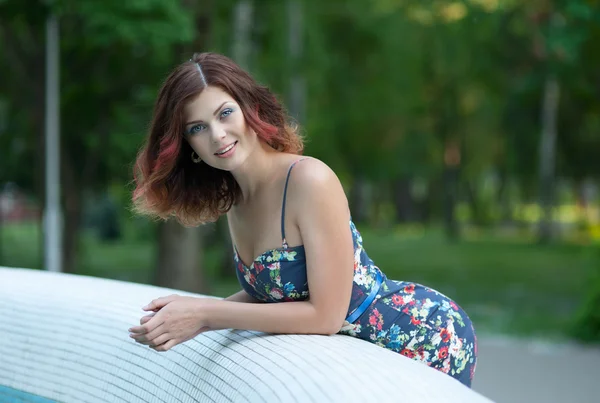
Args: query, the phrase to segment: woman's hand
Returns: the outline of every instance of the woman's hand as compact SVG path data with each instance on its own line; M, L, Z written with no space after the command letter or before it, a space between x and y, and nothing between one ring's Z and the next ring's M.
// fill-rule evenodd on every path
M205 298L186 297L177 295L172 295L156 299L141 309L148 311L152 311L152 313L141 318L140 325L129 329L130 335L137 343L147 345L157 351L166 351L178 344L189 340L210 329L206 324L205 311L201 308L212 300Z

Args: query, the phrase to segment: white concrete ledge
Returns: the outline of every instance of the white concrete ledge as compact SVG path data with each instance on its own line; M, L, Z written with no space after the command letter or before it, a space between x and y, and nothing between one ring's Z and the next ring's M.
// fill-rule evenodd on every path
M154 298L170 294L195 295L175 290L112 280L23 269L0 268L0 401L106 402L384 402L423 403L432 402L481 403L490 401L448 376L393 352L347 336L269 335L255 332L225 330L205 333L162 354L137 344L128 337L127 329L143 316L142 306Z

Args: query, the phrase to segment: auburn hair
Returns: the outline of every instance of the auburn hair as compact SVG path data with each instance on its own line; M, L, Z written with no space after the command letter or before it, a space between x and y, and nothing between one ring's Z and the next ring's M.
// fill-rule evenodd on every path
M295 126L288 123L288 116L282 105L267 87L259 84L245 71L227 57L213 53L199 53L173 70L160 88L147 138L137 156L134 167L134 189L132 198L134 211L165 220L173 216L183 225L192 226L215 221L240 200L241 191L231 172L214 168L205 163L196 164L191 160L192 149L184 138L185 121L184 106L194 99L208 86L218 87L229 94L240 106L246 122L256 133L260 139L279 151L299 154L303 153L303 141Z

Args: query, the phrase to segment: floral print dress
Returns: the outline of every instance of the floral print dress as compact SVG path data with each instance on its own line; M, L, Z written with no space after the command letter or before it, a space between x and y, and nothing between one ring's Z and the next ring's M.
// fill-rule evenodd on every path
M351 219L350 222L354 245L354 274L352 294L347 316L351 321L346 320L339 333L365 340L423 363L447 374L470 387L475 372L477 356L477 341L473 326L468 316L456 303L437 291L419 284L388 279L368 256L363 247L362 238ZM284 193L282 213L282 247L270 250L257 257L249 266L243 263L236 248L234 248L234 260L238 279L243 288L253 297L264 302L280 302L306 300L309 295L305 253L303 245L292 247L287 246L283 224L287 186L293 163L288 172Z

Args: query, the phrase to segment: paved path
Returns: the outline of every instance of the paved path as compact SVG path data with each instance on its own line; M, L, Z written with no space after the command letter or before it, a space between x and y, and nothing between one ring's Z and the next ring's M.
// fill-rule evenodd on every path
M483 336L479 337L479 360L473 387L478 392L498 403L542 402L547 403L600 403L600 346L590 347L573 344L558 344L540 341Z

